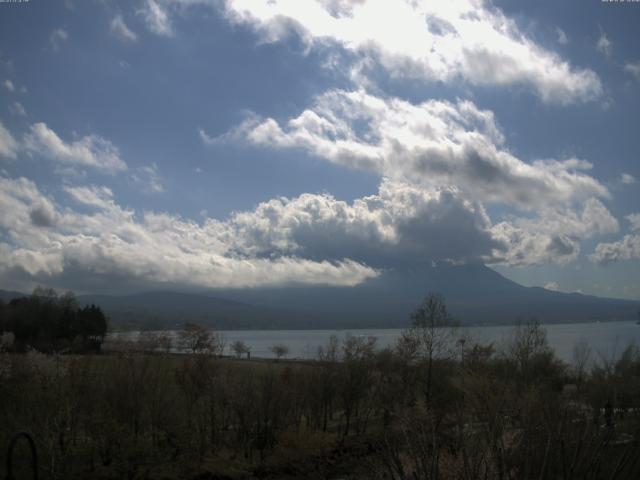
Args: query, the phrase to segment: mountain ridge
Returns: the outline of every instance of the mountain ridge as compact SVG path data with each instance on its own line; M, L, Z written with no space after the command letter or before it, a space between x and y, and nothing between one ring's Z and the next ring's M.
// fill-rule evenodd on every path
M388 270L378 277L354 287L315 286L311 287L292 286L276 288L211 290L197 293L159 290L120 295L90 294L77 296L80 304L100 304L116 329L178 328L185 322L195 322L221 329L290 329L331 328L398 328L408 326L410 315L427 293L433 291L443 294L452 315L463 324L507 324L535 318L548 323L572 323L586 321L631 320L637 318L640 301L605 298L582 294L552 291L539 287L526 287L510 280L484 265L451 266L443 265ZM0 299L5 297L21 293L0 291Z

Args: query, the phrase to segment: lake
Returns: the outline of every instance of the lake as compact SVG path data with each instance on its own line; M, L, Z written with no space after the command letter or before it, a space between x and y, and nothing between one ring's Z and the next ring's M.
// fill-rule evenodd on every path
M400 335L402 329L352 329L348 330L261 330L221 331L226 343L225 354L232 355L230 344L239 339L251 348L251 356L255 358L274 358L269 348L276 343L286 345L289 349L288 358L310 359L316 357L319 346L326 345L332 334L342 338L346 335L375 336L380 347L392 345ZM593 359L603 357L607 359L617 358L630 343L640 344L640 326L632 321L616 322L557 324L544 325L550 346L554 349L558 357L568 362L572 362L574 346L580 341L586 341L593 351ZM474 341L485 344L492 343L498 348L505 344L513 334L514 326L474 326L458 328L456 334L458 338L463 335ZM139 332L112 333L111 338L118 339L135 340ZM174 337L178 332L168 332Z

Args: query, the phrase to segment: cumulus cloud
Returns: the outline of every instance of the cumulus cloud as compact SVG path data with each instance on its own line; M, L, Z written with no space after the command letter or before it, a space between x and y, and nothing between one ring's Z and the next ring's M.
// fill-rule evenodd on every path
M635 77L636 80L640 81L640 61L636 61L638 62L630 62L624 65L624 71L630 74Z
M64 43L68 40L69 36L68 32L61 28L59 28L52 31L49 38L49 45L53 51L58 51L62 45Z
M526 36L513 21L496 8L481 0L465 0L453 2L430 2L426 0L348 1L318 0L224 0L224 13L231 23L248 25L261 34L264 41L275 42L295 34L310 46L338 46L360 56L355 69L372 64L381 65L392 77L415 78L420 80L446 82L459 78L473 85L493 85L497 86L524 85L530 86L544 102L563 104L592 100L602 95L602 84L593 70L576 68L551 51L544 49ZM173 0L180 4L207 3L201 0Z
M65 186L65 191L77 202L84 205L97 208L104 211L116 211L121 210L115 203L113 199L113 192L108 187L84 186Z
M353 168L375 171L392 179L432 188L450 184L461 189L466 197L482 201L505 203L527 210L539 209L544 206L582 201L592 197L609 197L609 192L601 183L585 173L592 165L579 159L557 160L540 160L527 164L511 154L504 144L504 137L491 111L478 109L471 101L450 102L433 100L415 104L396 98L380 98L362 91L331 90L315 98L314 104L296 117L281 123L272 118L251 117L236 128L221 137L213 138L200 131L201 138L208 144L241 139L260 146L301 149L326 160Z
M234 213L227 221L208 218L199 223L162 212L137 212L120 206L109 188L89 185L65 186L65 191L72 203L64 209L53 199L42 194L32 180L0 178L0 208L7 213L0 220L0 276L8 280L18 275L49 284L63 278L69 286L91 279L98 290L113 281L134 283L147 288L165 285L179 285L212 288L273 286L295 284L355 285L375 276L382 270L403 265L437 262L458 263L478 262L528 265L551 261L562 263L575 256L580 238L617 229L617 223L597 199L589 200L578 214L569 210L548 211L539 221L514 218L494 225L480 203L468 201L454 187L427 189L384 178L376 194L345 203L327 194L304 194L294 198L275 198L259 204L254 210Z
M119 39L126 42L133 42L137 41L137 34L130 29L125 22L121 14L119 14L114 17L110 23L110 29L111 33Z
M145 21L147 28L152 32L158 35L165 36L173 36L173 30L169 16L164 7L155 0L146 0L144 7L138 11L138 14L142 16Z
M564 30L559 27L556 27L556 33L558 42L562 45L564 45L568 44L568 38Z
M631 233L626 235L620 240L615 242L598 244L594 252L589 258L594 262L604 264L627 260L640 259L640 235ZM629 221L631 232L636 232L640 231L640 213L633 213L624 217Z
M613 49L613 44L611 40L607 36L605 32L601 30L599 39L596 44L596 49L603 54L608 57L610 57L612 53Z
M71 142L65 142L50 128L44 122L31 125L29 133L24 137L24 147L27 151L38 154L60 164L84 166L112 173L128 169L126 163L121 159L118 148L109 141L98 135L92 134Z
M152 164L136 168L131 175L133 182L141 188L143 192L152 194L155 193L161 193L165 191L159 174L157 165L153 162Z
M482 260L492 256L494 249L500 249L504 246L492 238L490 231L490 220L481 205L464 200L455 189L427 190L384 180L377 194L358 199L350 204L328 195L305 194L290 200L281 198L262 203L254 211L235 214L229 222L233 227L235 248L261 256L277 253L294 254L317 260L347 258L380 267L389 267L403 264L445 261L456 263Z
M12 93L15 92L15 86L13 82L9 79L7 79L3 82L3 86L7 91Z
M198 135L202 142L206 145L214 145L219 142L216 138L209 135L201 128L200 128L196 131L198 131Z
M54 201L42 194L33 182L24 178L14 179L0 177L0 208L5 213L0 218L0 275L6 280L19 276L37 281L54 282L62 277L77 288L83 288L83 280L103 281L103 289L109 281L134 282L146 286L175 285L217 288L249 287L300 284L354 285L377 275L377 270L349 259L331 260L315 260L288 254L257 256L239 252L237 244L229 243L234 237L234 224L210 219L201 225L169 214L146 212L140 217L115 203L112 191L104 187L88 186L67 187L66 191L77 203L89 208L88 212L59 207Z
M10 112L15 115L19 116L26 117L27 115L26 109L24 107L21 103L16 101L12 103L9 107Z
M0 244L9 244L19 252L18 257L25 255L37 264L42 263L38 258L38 250L46 240L49 232L45 227L53 225L57 222L57 213L51 199L40 193L34 183L24 178L16 179L10 179L0 176L0 208L4 214L0 218ZM30 272L35 270L28 264L25 269ZM4 258L4 261L15 263L11 258ZM51 265L48 258L44 263Z
M43 198L33 204L31 209L29 215L33 224L40 227L51 227L55 226L57 215L52 203L46 199Z
M631 185L636 183L636 181L635 177L630 174L626 173L623 173L620 178L620 180L623 184L627 185Z
M547 290L554 291L560 291L560 288L558 283L556 282L550 282L546 284L545 284L544 288Z
M14 138L11 134L4 126L0 121L0 157L4 157L6 158L13 159L17 158L18 147L19 148L18 144Z
M630 225L630 229L633 231L639 231L640 229L640 213L636 213L628 215L625 218L629 221Z
M453 192L456 200L473 199L474 211L483 212L482 203L508 205L526 216L514 215L493 225L488 219L484 222L472 222L475 233L448 234L442 237L442 243L463 236L483 246L475 251L453 242L450 246L458 253L447 256L428 250L412 252L413 258L420 257L465 261L477 260L511 265L564 264L575 261L580 252L580 243L586 238L619 231L619 224L599 199L610 197L607 188L587 173L592 164L580 159L522 161L508 150L501 130L492 112L478 109L471 101L446 102L433 100L415 104L396 98L381 98L362 91L331 90L316 98L313 105L297 116L283 122L251 115L246 121L220 137L212 137L200 130L200 135L205 144L211 145L231 141L248 141L254 145L302 150L331 162L354 168L373 171L388 179L383 182L380 192L387 191L385 185L403 185L418 192ZM454 217L462 224L466 218L460 209ZM402 250L398 243L393 247Z
M302 284L354 285L376 276L384 269L408 263L439 261L453 263L479 262L526 266L552 262L563 264L577 259L583 239L619 231L619 224L601 201L609 197L609 190L589 174L591 163L576 158L523 161L510 151L493 113L465 100L413 102L366 92L369 72L380 67L393 77L435 82L462 81L472 85L529 86L544 102L564 104L593 100L603 92L596 73L576 67L532 41L498 9L480 0L454 2L346 0L146 0L138 12L152 33L173 36L171 17L175 6L203 3L220 6L231 23L251 26L266 41L279 41L294 34L310 48L331 46L350 54L353 80L361 87L351 91L332 89L316 97L308 108L286 120L251 115L246 121L219 138L198 130L201 141L208 146L238 140L277 149L296 149L345 167L376 172L382 179L377 193L347 203L327 194L304 194L294 198L275 198L261 203L253 210L233 213L226 221L206 217L200 223L162 212L139 212L121 207L110 188L88 185L64 186L68 208L41 193L33 181L0 178L0 208L12 212L0 221L0 276L25 275L34 279L90 278L140 282L145 285L187 285L210 288ZM84 166L110 172L128 170L115 145L96 134L66 142L44 123L35 123L25 137L22 148L67 166ZM164 191L156 164L129 169L126 177L149 194ZM111 32L124 40L135 41L137 37L119 15L110 22ZM516 212L493 223L483 206L494 204L512 206ZM0 123L0 155L5 142Z
M501 258L501 252L495 252L495 262L516 266L528 266L549 263L565 264L575 261L580 252L580 244L584 239L604 234L615 233L620 229L617 221L599 200L592 198L585 202L581 212L568 207L558 208L544 208L535 218L520 218L516 217L498 223L492 227L493 237L507 245Z
M620 241L608 243L599 243L596 248L594 253L589 258L594 262L602 264L607 264L615 262L627 260L640 259L640 235L627 234Z

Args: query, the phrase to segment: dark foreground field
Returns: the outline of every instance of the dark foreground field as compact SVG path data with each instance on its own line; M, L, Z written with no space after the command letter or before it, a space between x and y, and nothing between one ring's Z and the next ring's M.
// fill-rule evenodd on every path
M313 362L255 361L221 358L207 353L181 354L124 350L117 353L82 355L46 355L32 351L24 354L0 353L0 414L1 478L5 478L6 447L14 432L30 431L37 445L40 478L63 479L203 479L384 479L627 479L640 478L640 351L630 346L616 362L593 357L586 345L577 345L573 367L561 363L548 348L543 331L536 323L516 328L510 344L498 352L492 347L459 342L455 351L446 351L439 333L415 330L392 349L378 351L374 339L357 337L334 339ZM30 462L25 443L20 444L13 459L20 478L31 478L25 467Z

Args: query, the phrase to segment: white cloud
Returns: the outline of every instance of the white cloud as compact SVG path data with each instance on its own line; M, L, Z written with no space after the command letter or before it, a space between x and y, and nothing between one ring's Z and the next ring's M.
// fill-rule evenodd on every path
M157 165L153 163L149 165L136 168L131 175L131 179L146 193L161 193L165 191L159 174Z
M620 241L609 243L599 243L596 248L594 253L589 258L594 262L602 264L607 264L615 262L627 260L640 259L640 235L634 235L630 234L624 236Z
M505 203L526 210L534 210L544 206L582 201L592 197L609 197L609 191L594 178L584 173L592 164L576 159L563 160L539 160L529 164L518 159L505 148L503 135L491 111L480 110L470 101L447 102L433 100L416 105L396 98L378 98L362 91L331 90L317 97L313 106L282 124L271 118L264 119L253 116L236 128L221 137L212 138L201 131L200 135L206 143L245 139L256 145L278 148L298 148L331 162L354 168L374 171L392 179L430 188L450 185L460 189L466 197L485 202Z
M93 208L89 214L67 208L63 209L41 193L33 182L24 178L14 179L0 177L0 210L7 213L0 216L0 230L6 232L0 244L0 275L7 283L12 278L28 275L35 281L55 282L61 279L80 288L87 279L106 288L112 281L129 282L142 286L176 285L215 288L255 287L294 284L321 284L351 286L378 275L374 269L348 259L334 260L315 260L284 254L272 257L258 257L235 251L238 246L227 242L234 239L234 225L209 219L202 225L167 214L147 212L139 219L133 212L122 208L116 203L110 190L103 187L89 186L67 187L66 191L77 203Z
M9 92L15 92L15 86L11 80L10 79L6 79L3 83L3 87Z
M635 213L633 214L627 215L625 218L629 221L630 225L631 231L639 231L640 229L640 213Z
M42 227L51 226L57 222L58 214L51 200L40 193L34 183L24 178L10 179L0 176L0 210L4 213L0 217L0 228L6 230L0 241L8 241L21 251L34 251L29 257L34 258L38 256L36 250L42 247L44 252L44 243L51 231Z
M142 16L144 19L148 29L155 34L163 36L173 36L173 30L169 16L164 7L159 4L156 0L146 0L144 7L138 11L138 14Z
M426 190L384 179L377 194L355 200L352 204L337 200L330 195L305 194L291 200L280 198L261 203L254 211L235 214L228 222L232 227L235 248L255 255L292 254L317 260L350 258L360 262L379 267L390 267L408 263L415 264L442 261L461 263L490 258L494 249L502 249L502 245L491 237L490 221L481 205L464 200L455 189Z
M69 36L68 32L61 28L53 30L49 38L49 44L53 51L58 51L63 43L64 43L68 40Z
M63 189L76 201L81 204L107 211L116 211L120 209L115 203L113 199L113 192L108 187L84 186L78 186L74 187L68 186Z
M200 127L197 131L200 138L202 142L206 145L215 145L217 142L216 138L209 135L201 128Z
M568 44L568 38L564 30L559 27L556 27L556 31L557 39L559 44L564 45Z
M326 194L304 194L294 199L278 198L263 202L252 211L235 213L225 222L209 218L200 223L159 212L138 213L121 207L108 187L67 186L65 190L78 209L59 207L27 180L1 180L14 186L0 193L0 207L13 210L0 224L10 241L0 245L0 272L22 271L32 276L130 278L146 284L182 284L206 287L283 285L287 283L353 285L377 275L379 269L406 261L486 262L530 266L547 262L566 263L577 259L582 239L618 231L619 225L599 199L608 198L608 189L587 173L592 165L580 159L524 161L510 151L492 112L479 109L472 101L430 101L414 104L400 99L375 96L363 90L331 90L317 97L310 107L286 121L254 116L222 137L213 137L200 129L197 134L206 145L238 139L273 148L295 148L337 164L376 172L382 179L378 193L346 203ZM529 85L544 102L564 104L590 100L601 95L602 87L596 73L571 66L556 54L535 44L496 8L482 2L466 1L433 4L418 0L303 0L224 0L225 11L231 22L252 25L266 41L279 41L294 32L310 46L339 46L355 55L354 78L363 78L371 66L381 65L393 76L448 82L461 79L473 85ZM94 134L67 143L44 123L36 123L24 140L25 148L67 166L83 165L113 172L128 169L114 144ZM139 14L153 33L172 36L171 5L201 3L205 0L147 0ZM148 192L163 191L156 165L131 169L129 178ZM521 212L493 224L482 204L507 204ZM112 20L111 31L125 39L130 31L120 16Z
M546 208L539 212L536 218L512 218L494 225L492 231L494 238L504 243L507 247L501 257L501 252L495 252L495 262L516 266L528 266L548 263L565 264L575 261L580 252L580 244L582 240L599 235L614 233L619 230L619 224L602 203L594 198L585 201L581 212L571 208Z
M35 123L30 128L30 132L25 136L24 145L29 152L37 153L49 159L62 164L84 166L110 172L122 171L127 169L127 165L120 157L118 149L109 141L97 135L92 134L75 141L68 143L64 141L51 129L44 123Z
M15 115L20 116L26 117L27 115L26 109L24 107L21 103L16 101L12 103L9 107L10 112Z
M640 61L636 61L638 62L631 62L627 63L624 67L624 71L634 76L636 80L640 81Z
M547 290L554 291L560 291L560 288L558 283L556 282L549 282L543 287Z
M578 239L561 234L551 234L544 232L539 232L531 228L522 228L516 224L508 222L501 222L493 227L493 232L496 238L509 245L504 254L494 262L511 266L531 266L552 263L564 265L575 261L580 251L580 243Z
M603 54L608 57L610 57L612 53L613 49L613 44L606 34L602 29L599 38L596 44L596 49Z
M110 29L113 35L115 35L119 40L133 42L137 41L137 34L130 29L125 22L121 14L119 14L114 17L110 23Z
M507 245L494 236L490 221L481 205L464 200L457 191L450 189L430 191L385 180L377 194L347 203L325 194L305 194L293 199L279 198L262 203L253 211L235 213L227 222L208 218L202 225L164 213L145 212L142 218L117 204L110 189L96 186L68 186L64 189L77 204L92 209L89 214L56 207L53 201L40 193L34 183L25 179L12 180L1 178L0 207L11 213L0 221L0 225L11 237L11 246L3 244L7 258L1 269L18 269L34 276L91 275L96 278L131 277L142 284L182 283L200 287L255 286L293 283L353 285L376 275L376 269L436 260L457 263L482 260L493 261L496 251L504 255Z
M248 25L260 33L265 41L273 42L281 40L292 34L297 35L311 47L317 44L333 46L337 45L360 56L355 69L374 63L381 65L393 77L415 78L421 80L447 82L460 78L473 85L493 85L497 86L524 85L530 86L544 102L564 104L592 100L602 95L602 86L598 77L592 70L575 68L554 53L539 46L525 35L512 20L506 17L499 9L479 0L462 0L454 2L430 2L426 0L365 0L354 2L340 2L327 0L226 0L224 10L229 22ZM193 0L174 0L173 3L191 4L208 2Z
M636 179L632 175L627 173L623 173L621 176L620 180L623 184L627 185L631 185L636 183Z
M19 148L18 144L11 134L4 126L0 121L0 157L4 157L8 158L13 159L17 158L18 147Z
M0 278L7 280L26 275L34 281L80 285L89 279L99 288L113 282L128 282L144 288L166 285L196 286L205 288L271 286L293 284L355 285L375 276L383 269L409 263L440 261L458 263L479 261L523 265L552 261L562 263L575 257L576 245L585 236L617 230L617 223L597 199L587 200L583 209L577 213L568 208L545 211L538 220L515 218L493 225L481 204L465 199L461 191L453 187L429 189L384 178L378 193L347 203L326 194L304 194L293 199L277 198L261 203L253 211L237 212L225 221L208 218L198 223L165 213L148 211L140 214L119 205L110 189L91 185L66 186L65 190L76 208L58 206L54 200L42 194L31 180L0 177L0 210L8 213L0 218L0 229L5 239L0 244Z

